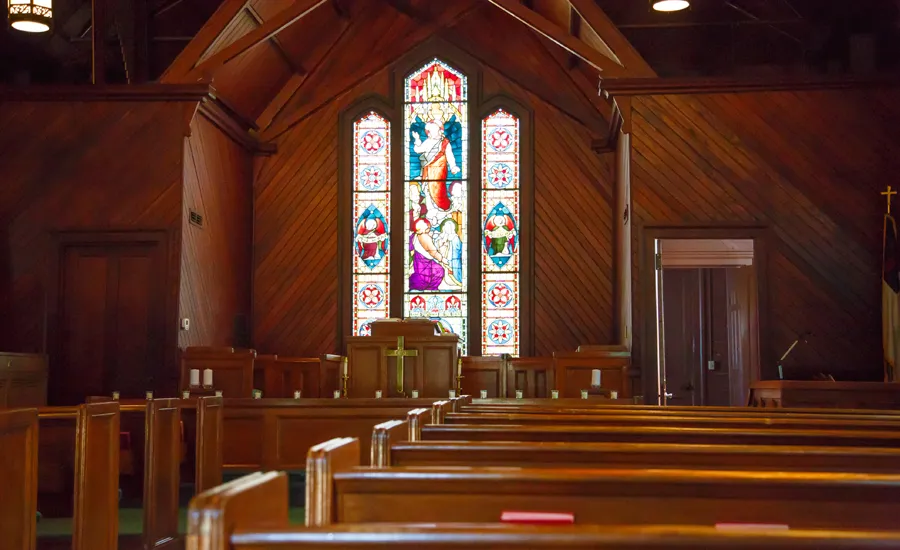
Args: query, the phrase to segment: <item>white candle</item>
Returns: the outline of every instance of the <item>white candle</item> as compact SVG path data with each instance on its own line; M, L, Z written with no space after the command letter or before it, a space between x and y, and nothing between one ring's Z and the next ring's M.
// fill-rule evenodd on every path
M488 395L487 392L487 390L480 390L480 398L482 399L486 399Z
M259 390L253 390L252 394L254 399L261 399L262 395L262 392Z
M148 400L152 400L153 398L153 393L152 391L149 391L145 392L145 398Z
M203 385L209 387L213 386L213 370L208 368L203 371Z
M113 391L112 394L112 399L118 401L120 396L120 393L117 391Z
M559 397L559 391L557 390L551 390L551 398L554 399L558 399Z
M419 396L419 391L417 390L411 390L411 398L418 398Z
M215 396L218 397L223 397L223 392L221 390L217 390L216 392L215 390Z
M617 399L617 391L611 391L610 394L610 398L613 399Z
M456 391L454 390L449 390L449 398L455 398L456 396Z
M348 358L343 356L342 361L342 366L343 376L346 377L348 376Z
M294 391L294 399L300 399L301 397L301 391L297 390L298 391Z
M335 399L339 399L341 396L341 391L339 390L334 390L333 395L333 396Z
M195 387L200 385L200 373L199 369L190 369L190 386Z
M375 398L378 399L382 398L382 391L380 390L376 390L375 393Z
M523 391L521 390L516 390L516 399L522 399L523 397Z
M183 391L182 392L182 399L189 399L190 395L190 392L186 390L185 390Z
M588 391L586 390L581 390L581 398L584 399L588 399Z
M601 386L601 369L593 369L592 372L591 384L593 387L597 387Z

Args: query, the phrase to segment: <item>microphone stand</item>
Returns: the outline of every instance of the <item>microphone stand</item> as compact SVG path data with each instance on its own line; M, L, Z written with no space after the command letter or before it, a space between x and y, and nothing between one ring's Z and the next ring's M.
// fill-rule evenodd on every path
M784 360L788 357L801 340L805 342L807 341L804 339L812 334L808 332L800 334L781 357L777 363L778 371L778 375L780 380L784 380L783 373L783 364Z

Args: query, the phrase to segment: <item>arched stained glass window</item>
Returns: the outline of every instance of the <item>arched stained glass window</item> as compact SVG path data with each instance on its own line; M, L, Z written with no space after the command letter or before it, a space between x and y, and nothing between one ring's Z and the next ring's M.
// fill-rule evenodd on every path
M518 356L520 347L520 292L520 127L518 118L500 108L482 120L481 221L482 236L481 251L482 282L481 286L482 332L482 353L486 355L509 354Z
M353 293L353 335L369 335L371 321L388 317L390 297L390 229L391 225L390 208L390 122L373 111L356 120L353 125L354 138L352 203L354 228L352 273Z
M437 59L433 59L407 77L404 82L404 131L406 232L403 244L408 253L404 255L404 317L426 317L437 321L443 330L457 334L464 351L466 346L469 302L467 292L469 269L467 264L468 136L468 96L466 75Z

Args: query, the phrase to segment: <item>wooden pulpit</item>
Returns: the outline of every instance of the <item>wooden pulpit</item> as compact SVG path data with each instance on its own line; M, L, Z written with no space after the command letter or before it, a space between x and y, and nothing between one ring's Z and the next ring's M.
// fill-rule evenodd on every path
M347 340L348 367L349 371L348 396L352 398L373 398L380 389L383 397L398 397L411 396L412 390L417 390L419 397L447 397L449 390L457 388L458 348L458 336L453 334L439 334L435 322L422 319L406 320L386 320L373 322L371 326L371 336L350 336Z

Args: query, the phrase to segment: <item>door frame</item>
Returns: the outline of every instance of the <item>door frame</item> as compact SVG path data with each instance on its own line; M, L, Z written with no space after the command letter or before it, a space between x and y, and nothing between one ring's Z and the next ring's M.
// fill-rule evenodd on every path
M656 367L658 360L656 345L657 334L655 292L655 273L654 240L659 239L751 239L754 245L754 263L757 281L758 331L759 363L749 365L749 372L743 373L750 383L760 380L763 366L772 364L772 352L768 318L767 269L772 237L770 227L753 223L721 224L653 224L639 225L637 229L640 251L638 259L639 278L638 283L639 303L641 318L640 368L642 389L645 403L656 404L660 383Z
M66 248L73 246L99 246L138 244L150 244L161 247L161 253L166 262L164 269L166 276L163 286L165 296L163 336L164 348L162 353L163 363L147 375L154 377L153 387L148 389L158 393L168 388L168 377L177 375L173 369L177 366L176 342L177 338L178 292L172 292L173 286L177 290L180 263L179 258L173 258L173 253L181 254L177 246L170 246L170 242L178 244L169 230L148 228L122 229L99 229L86 229L56 230L50 232L50 246L46 256L48 260L45 273L44 335L44 348L48 356L48 403L61 395L59 385L61 378L53 375L55 364L59 359L61 342L59 336L61 305L60 289L63 282L63 259Z

